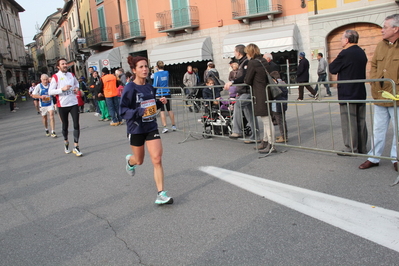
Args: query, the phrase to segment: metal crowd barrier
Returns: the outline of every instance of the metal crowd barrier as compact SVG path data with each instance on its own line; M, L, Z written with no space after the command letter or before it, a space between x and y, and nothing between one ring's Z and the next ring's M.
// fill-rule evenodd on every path
M325 100L322 95L322 84L366 83L373 82L390 82L393 89L393 94L396 95L396 85L392 79L365 79L361 80L350 80L322 82L315 82L292 84L270 84L265 87L266 100L265 104L270 103L282 104L286 103L290 106L294 106L294 116L288 107L286 118L284 117L290 125L289 135L297 137L290 137L289 142L279 143L273 143L277 147L286 147L323 152L336 153L341 155L354 156L392 160L393 159L399 160L399 150L398 137L396 143L397 157L379 156L375 155L374 138L373 110L372 106L376 103L393 103L394 107L394 117L392 122L395 136L398 136L398 121L397 102L391 99L381 100L368 99L364 100ZM336 135L334 129L338 130L342 133L339 110L339 104L344 104L348 105L351 103L364 103L370 107L366 111L366 120L368 120L367 126L369 134L368 141L371 145L373 151L372 155L366 154L355 153L353 146L351 148L352 152L344 152L336 147L337 143L340 147L344 147L342 136L336 140ZM288 88L300 86L313 85L318 84L318 100L313 99L301 101L293 100L272 100L268 98L267 90L273 86L287 86ZM350 130L352 122L348 111L349 131L350 138L353 134ZM396 180L392 185L399 184L399 175ZM317 108L317 105L322 105L322 108ZM326 134L330 139L326 141ZM333 115L336 111L339 115ZM308 116L306 120L303 115ZM274 126L271 122L270 127ZM313 138L309 139L310 134ZM390 131L386 134L389 135Z
M378 102L385 103L392 103L397 107L397 102L389 99L383 100L375 100L371 99L361 100L341 101L322 97L323 84L363 83L376 82L390 82L393 87L393 94L396 95L396 89L394 81L390 79L365 79L363 80L332 81L326 82L315 82L295 84L269 84L265 89L267 99L265 103L270 109L270 103L280 104L287 103L288 109L284 118L288 126L283 131L288 132L289 141L282 143L273 143L277 149L292 148L321 152L334 153L351 156L368 157L390 160L394 159L387 156L380 156L356 153L354 152L354 147L351 147L352 152L344 152L339 148L344 148L339 108L339 104L366 103L366 121L369 134L368 141L374 148L373 104ZM233 112L232 108L226 110L223 116L227 122L218 118L221 114L215 109L205 110L206 105L211 106L214 101L216 106L224 104L230 107L245 102L250 102L252 109L252 115L255 119L254 111L253 94L250 99L242 100L230 99L226 91L221 92L221 99L205 99L188 95L184 90L189 90L194 93L210 86L196 86L183 89L179 87L171 88L172 92L171 104L175 115L177 129L184 132L184 139L181 143L187 141L190 137L197 139L212 137L228 138L231 133ZM312 85L319 84L319 98L301 101L291 100L269 100L266 91L270 86L286 86L291 90L297 90L299 86ZM394 109L394 117L392 122L394 126L394 134L398 137L398 117L397 108ZM263 133L255 130L255 139L263 139ZM243 127L242 135L244 140L248 139ZM351 118L348 112L349 130L352 123ZM397 144L397 161L399 157L398 138ZM390 127L386 136L392 136ZM399 180L398 176L393 185L398 184ZM273 123L269 122L269 127L274 127ZM244 83L236 86L249 86ZM242 120L241 126L247 122ZM259 123L259 127L262 131L263 127ZM279 129L276 128L275 138ZM350 137L353 132L349 132ZM217 88L222 86L213 86Z
M171 109L174 113L175 123L177 127L177 130L181 131L181 130L185 131L185 123L186 125L185 119L183 100L185 96L184 95L184 90L180 87L168 87L166 88L170 90L171 98L167 100L171 101L170 102ZM166 118L167 124L170 124L170 119L168 118L169 114L165 114ZM161 89L165 87L163 87L154 87L158 89ZM158 117L160 113L160 109L158 109ZM161 122L160 118L157 122ZM160 96L161 97L156 97L158 98L162 97Z

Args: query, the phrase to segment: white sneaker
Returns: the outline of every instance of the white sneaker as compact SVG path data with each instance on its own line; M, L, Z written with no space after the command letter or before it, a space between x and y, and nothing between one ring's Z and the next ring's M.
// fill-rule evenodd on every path
M167 191L161 191L157 196L155 203L158 204L173 204L173 198L168 196L167 195Z
M176 131L177 130L176 126L173 125L172 127L172 131Z
M168 130L165 126L162 131L162 133L167 133L168 131Z
M81 157L83 155L80 151L79 147L77 145L75 148L74 146L73 152L77 157Z
M70 154L71 152L69 149L69 143L64 143L64 151L66 154Z
M129 175L133 176L135 175L135 171L136 165L130 166L129 164L129 160L132 155L133 154L128 154L128 156L127 154L125 158L126 160L126 171Z

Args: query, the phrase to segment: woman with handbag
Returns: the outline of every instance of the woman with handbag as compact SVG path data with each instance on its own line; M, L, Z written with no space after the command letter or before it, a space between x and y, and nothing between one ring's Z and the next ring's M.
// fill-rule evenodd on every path
M245 51L249 60L245 79L245 83L251 86L254 103L254 112L255 116L259 116L262 120L264 128L264 135L261 143L258 147L260 153L266 153L277 152L274 146L275 139L274 126L272 120L272 108L271 103L267 104L265 103L267 99L272 100L271 90L265 90L268 83L268 76L265 69L267 62L261 55L259 47L252 43L246 46ZM268 97L265 96L267 92Z

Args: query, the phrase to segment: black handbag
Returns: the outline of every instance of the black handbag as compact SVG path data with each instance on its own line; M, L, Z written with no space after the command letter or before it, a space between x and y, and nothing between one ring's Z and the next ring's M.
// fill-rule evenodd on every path
M272 99L270 100L273 100L279 97L283 92L279 87L280 86L269 86L270 90ZM266 68L261 61L262 60L257 59L256 60L260 62L264 69L266 73L268 84L278 84L271 76L267 70Z
M214 71L210 71L207 73L211 72L210 75L212 75L214 79L217 83L220 83L218 84L214 84L216 85L220 85L224 86L225 84L225 82L216 76L213 72Z

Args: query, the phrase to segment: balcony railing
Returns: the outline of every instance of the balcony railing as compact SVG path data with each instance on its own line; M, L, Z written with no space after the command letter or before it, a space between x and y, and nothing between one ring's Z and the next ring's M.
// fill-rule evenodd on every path
M33 67L33 60L28 54L27 56L23 56L19 57L19 59L18 60L21 67Z
M121 24L116 25L115 28L116 32L115 33L115 37L118 41L122 42L133 41L140 42L145 38L144 21L143 19L137 19L133 20L127 21Z
M232 6L232 18L238 20L242 20L246 23L249 23L249 18L267 17L271 20L275 19L273 15L282 13L282 6L280 0L250 0L252 1L244 0L231 0Z
M100 27L88 32L86 35L86 42L88 47L93 48L101 46L113 46L113 44L112 27Z
M174 32L182 30L186 30L187 32L192 31L193 28L199 27L199 15L197 6L187 6L189 7L178 9L170 10L159 13L156 14L157 20L157 27L159 32Z

